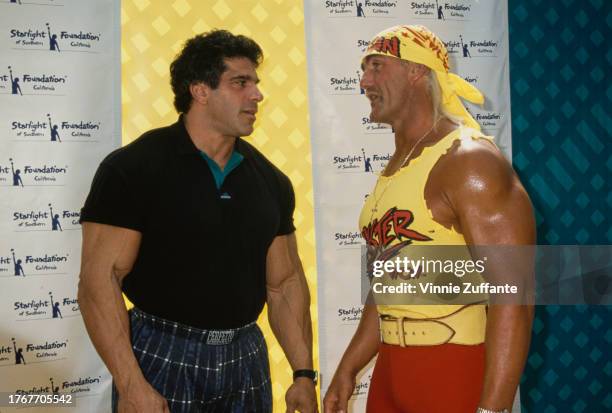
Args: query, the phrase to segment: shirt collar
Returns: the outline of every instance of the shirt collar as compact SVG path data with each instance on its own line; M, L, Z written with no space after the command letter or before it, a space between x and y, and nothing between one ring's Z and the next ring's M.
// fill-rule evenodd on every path
M194 154L199 156L200 150L195 146L186 129L184 122L183 115L180 115L178 121L170 127L174 129L176 137L176 146L179 154L186 155ZM234 151L237 152L245 158L249 158L251 154L250 148L242 138L238 137L235 143Z

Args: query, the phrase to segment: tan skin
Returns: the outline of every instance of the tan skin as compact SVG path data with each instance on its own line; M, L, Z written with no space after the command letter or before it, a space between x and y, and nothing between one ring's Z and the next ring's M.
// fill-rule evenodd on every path
M154 413L169 412L167 402L144 378L131 347L128 316L121 293L122 280L130 272L137 257L142 237L141 232L113 226L84 222L82 260L78 296L80 307L90 338L112 375L119 393L119 413ZM218 89L213 89L202 83L191 85L192 106L185 116L186 127L193 142L223 168L231 155L236 137L252 134L258 104L263 98L257 86L258 80L253 63L243 57L225 60L227 69L223 74ZM275 237L266 255L266 285L269 322L293 369L312 369L312 334L309 291L299 257L295 234ZM286 394L287 412L313 413L318 411L315 387L311 379L299 378L291 385Z
M535 224L532 207L527 194L511 167L496 147L483 140L457 141L436 164L430 173L425 189L425 199L435 221L448 228L453 228L464 236L468 245L535 245ZM361 84L371 102L372 111L370 116L372 121L391 124L395 132L396 150L384 172L386 176L393 175L402 165L405 158L415 144L434 124L432 105L427 86L428 69L424 66L385 56L371 56L365 59ZM533 306L521 305L491 305L488 309L485 343L485 376L479 406L493 410L511 409L512 404L528 352L533 315ZM378 314L375 305L365 304L363 315L356 332L341 360L324 399L324 413L346 412L348 401L353 391L357 375L377 353L380 342ZM458 127L454 122L444 117L438 120L434 128L414 150L411 159L419 155L425 147L431 146ZM512 268L514 262L499 262L506 268Z

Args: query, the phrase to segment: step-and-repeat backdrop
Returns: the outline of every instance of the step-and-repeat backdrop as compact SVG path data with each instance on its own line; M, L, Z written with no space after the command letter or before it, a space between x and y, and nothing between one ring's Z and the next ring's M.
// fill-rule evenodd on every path
M81 228L79 224L79 213L95 170L102 157L120 144L119 5L113 0L80 1L74 0L6 0L0 4L0 234L0 391L18 394L49 393L72 394L79 412L109 412L110 377L87 337L77 301L77 289L80 260ZM26 408L17 411L42 411ZM0 411L7 411L13 408L0 407Z
M321 388L324 395L339 361L358 324L362 310L360 284L360 251L363 241L359 232L357 221L365 197L371 190L393 152L393 135L390 126L369 122L369 103L360 87L361 73L361 58L371 38L383 29L399 24L420 24L428 27L444 41L450 56L451 69L483 92L486 98L483 107L467 104L467 108L481 125L485 134L494 135L498 145L508 157L511 153L511 145L507 6L505 1L468 1L339 0L335 1L306 1L305 6L309 77L310 106L318 269L318 306ZM363 411L371 377L371 364L360 375L353 397L353 411Z

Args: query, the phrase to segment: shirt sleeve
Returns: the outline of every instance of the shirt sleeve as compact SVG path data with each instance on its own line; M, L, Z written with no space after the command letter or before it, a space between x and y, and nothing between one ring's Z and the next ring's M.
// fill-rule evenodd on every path
M144 212L137 201L138 197L135 190L129 182L126 176L113 166L103 162L99 167L93 179L90 191L81 212L80 222L92 222L116 226L143 232Z
M293 233L295 230L293 219L293 215L295 208L295 194L291 183L287 176L282 175L280 181L280 197L279 201L280 217L280 223L277 235L285 235Z

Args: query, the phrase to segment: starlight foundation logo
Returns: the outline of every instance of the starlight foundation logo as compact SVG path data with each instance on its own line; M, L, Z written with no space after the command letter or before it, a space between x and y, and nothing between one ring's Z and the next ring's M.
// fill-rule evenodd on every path
M79 393L98 393L100 389L100 384L102 381L102 376L99 375L95 376L76 376L60 379L54 377L50 377L48 382L29 388L19 388L14 391L15 394L25 395L46 393L57 394L75 394L77 398Z
M53 253L33 254L20 253L11 247L9 255L4 256L0 256L0 276L11 277L13 276L25 278L29 276L56 275L67 275L67 267L71 255L67 253L63 254Z
M0 186L7 186L20 187L31 186L63 186L64 181L68 171L68 165L44 164L17 164L13 158L8 159L10 166L4 166L0 164ZM3 181L6 184L2 185Z
M48 291L48 298L32 297L26 300L17 300L13 302L13 310L18 321L27 321L51 319L61 319L68 318L80 315L80 309L76 297L62 296L54 296L53 291Z
M371 18L382 17L391 17L395 16L397 9L399 0L326 0L324 5L329 17Z
M11 94L15 96L32 95L59 95L64 89L68 81L68 75L52 73L26 72L22 72L10 65L7 68L8 73L0 74L0 89L5 94Z
M11 212L11 220L14 226L14 230L18 232L43 231L49 231L60 232L68 230L80 230L80 211L64 209L54 209L53 204L49 203L47 210L41 209L20 210Z
M382 123L371 122L369 115L365 115L361 117L360 123L362 130L364 134L385 134L392 133L392 129L390 125Z
M91 375L89 376L70 376L61 378L55 377L49 377L49 381L39 380L38 385L31 387L22 387L14 389L12 393L15 395L29 397L40 395L44 397L50 397L52 394L55 402L51 403L48 398L33 402L35 403L28 406L43 406L58 403L64 407L71 406L75 406L76 400L81 397L85 397L95 395L101 392L100 385L102 381L102 376L98 375Z
M362 377L360 381L356 384L352 394L351 398L355 399L359 399L365 397L367 397L372 376L370 373L369 375L365 376Z
M359 54L361 54L365 53L370 44L369 40L367 39L357 39L355 43Z
M46 113L43 117L36 119L22 119L9 121L9 133L14 139L23 142L53 142L57 143L68 142L97 142L100 135L102 125L100 121L96 121L81 119L73 119L71 120L58 118L50 113Z
M363 244L363 240L360 233L356 231L350 231L348 232L338 232L334 233L334 242L338 248L342 249L359 247Z
M363 311L363 306L354 306L352 307L342 307L338 308L337 313L337 319L342 323L354 324L359 322L361 318Z
M452 40L443 43L445 46L449 55L453 55L468 59L475 57L497 57L499 45L499 41L486 38L469 38L459 35L459 40Z
M100 389L100 384L102 380L102 376L91 376L77 377L64 380L60 383L60 391L63 393L69 393L73 394L84 393L98 393Z
M503 116L501 113L493 111L486 111L482 112L476 112L473 116L476 121L484 128L488 130L496 130L500 128L503 120Z
M40 394L44 393L59 394L59 387L55 385L52 378L50 378L50 384L46 383L43 385L36 386L28 388L19 388L15 389L14 394L23 395L29 395Z
M383 170L391 157L391 153L366 152L364 148L361 148L361 153L347 153L334 155L332 159L332 165L338 173L373 173Z
M328 84L329 88L329 93L332 95L352 95L365 94L365 90L360 86L361 78L361 72L357 70L353 73L350 73L343 75L330 76Z
M15 389L14 393L20 395L30 395L46 393L56 394L60 394L60 388L54 381L53 377L49 378L49 382L41 385L28 388L19 388Z
M24 50L45 50L54 53L60 53L64 51L78 52L81 51L91 52L92 49L99 45L102 37L101 33L96 33L85 30L78 30L57 29L51 23L47 22L43 26L39 27L27 26L29 27L13 27L8 30L8 36L9 40L15 49Z
M443 1L438 0L434 1L412 1L409 5L409 10L413 17L418 20L426 20L451 21L455 20L463 21L470 20L471 18L472 9L478 6L467 1Z
M62 338L58 339L44 338L29 341L11 337L5 346L0 344L0 368L15 365L25 365L65 359L69 351L69 340Z

